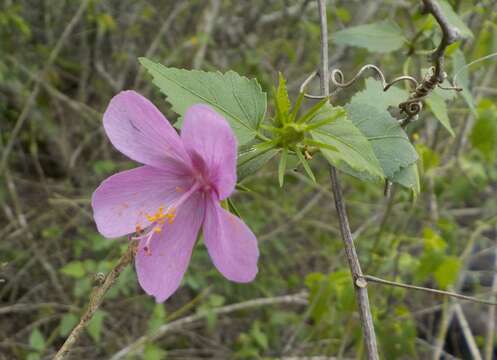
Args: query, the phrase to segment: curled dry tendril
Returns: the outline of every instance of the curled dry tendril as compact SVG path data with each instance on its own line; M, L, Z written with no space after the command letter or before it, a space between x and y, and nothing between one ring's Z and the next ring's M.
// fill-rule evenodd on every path
M403 125L408 123L422 111L423 107L423 99L427 96L437 87L446 90L452 90L461 91L462 89L455 85L448 87L442 86L439 77L435 76L435 69L432 67L421 83L414 77L407 75L400 76L395 78L391 81L387 82L383 72L376 66L372 64L367 64L362 67L349 81L345 81L345 77L343 73L340 69L335 69L330 72L330 80L336 88L335 92L340 89L349 87L368 70L373 70L375 76L382 84L383 91L388 91L394 85L402 81L408 81L413 85L413 89L408 99L399 104L400 111L406 114L406 118L399 121ZM324 96L319 96L306 93L305 89L318 73L315 71L305 79L300 88L300 92L307 98L316 99L324 99ZM448 77L444 72L442 80Z

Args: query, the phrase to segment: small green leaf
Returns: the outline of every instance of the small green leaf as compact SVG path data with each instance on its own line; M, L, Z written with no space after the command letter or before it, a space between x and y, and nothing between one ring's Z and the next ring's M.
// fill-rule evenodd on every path
M427 251L444 251L447 246L445 240L441 237L434 231L427 227L423 229L424 246L424 250Z
M471 145L481 153L486 160L492 163L497 156L497 107L488 101L480 103L478 110L478 117L471 132L470 137Z
M306 112L303 116L299 118L296 122L300 124L305 123L310 120L314 118L314 117L325 105L329 103L329 99L328 98L324 98L317 103Z
M307 174L311 179L314 183L316 183L316 179L314 175L310 166L304 156L300 151L301 150L297 150L296 153L300 162L304 168Z
M227 200L229 211L240 218L241 218L241 215L234 203L232 199L230 198L227 199Z
M450 120L448 116L448 110L447 105L445 101L438 93L432 92L425 100L427 104L430 108L434 115L436 117L452 136L455 136L453 129L450 123Z
M271 159L279 152L275 147L275 144L271 142L267 142L265 143L260 143L246 148L241 150L239 156L238 155L237 172L238 180L239 182L243 180L248 176L254 174Z
M283 148L281 158L279 163L278 172L278 178L280 187L282 187L284 182L284 178L286 169L287 160L288 156L288 152L287 148Z
M459 50L455 51L452 57L453 61L454 75L457 74L457 85L462 88L462 96L470 109L475 116L476 112L475 102L474 98L469 88L469 75L464 55L462 51L458 49Z
M106 315L106 313L105 312L101 310L97 310L94 314L91 320L90 320L86 329L89 334L91 337L95 342L95 343L99 343L100 342L103 324L104 319Z
M320 150L328 161L333 165L343 170L349 167L358 172L365 172L374 178L383 178L383 172L370 144L367 139L359 129L345 116L346 114L341 107L333 107L328 103L311 120L310 125L320 122L322 119L335 118L333 122L313 130L310 132L312 137L316 142L327 145L326 147L320 146ZM340 117L333 117L334 113L339 113Z
M446 17L449 23L453 26L457 28L459 32L463 37L467 37L472 38L473 34L469 28L462 20L449 3L445 0L437 0L441 8L443 13Z
M165 351L159 347L153 344L146 344L144 348L144 360L162 360L167 358L166 355L166 351Z
M84 277L86 273L85 268L82 262L80 261L74 261L67 264L60 269L60 272L68 276L75 278L80 278Z
M40 332L38 328L34 328L30 335L29 342L30 347L38 351L39 352L43 351L45 347L45 340L42 333Z
M78 323L79 319L77 316L71 313L67 313L69 314L64 315L61 320L59 329L59 333L61 337L66 337L76 325Z
M361 25L344 29L333 34L333 40L338 44L346 45L365 48L372 52L390 52L400 49L406 40L399 26L395 23L391 21L383 21L365 25Z
M294 122L297 117L298 113L299 109L300 110L302 103L304 99L304 92L300 92L296 102L294 106L290 115L290 122Z
M461 266L461 261L457 257L451 256L447 256L440 265L439 265L434 274L434 277L438 284L441 288L446 289L450 285L454 284L458 277Z
M286 81L281 72L279 74L279 82L277 90L275 99L277 112L279 116L278 116L281 124L284 124L288 122L288 118L291 106L286 85Z
M261 330L261 327L259 322L255 322L254 326L252 328L250 333L258 345L263 349L267 349L268 347L268 338L266 334Z
M439 155L428 147L422 144L417 144L416 147L418 154L420 154L422 169L425 173L435 168L439 165L440 161L440 159Z
M250 80L237 74L233 71L229 71L223 74L219 72L204 72L204 71L169 68L145 58L139 58L140 62L154 78L153 83L167 96L167 100L172 106L174 111L183 116L185 112L190 106L200 103L206 104L212 107L227 119L236 135L240 145L244 145L256 136L261 122L264 118L267 104L266 95L262 90L258 82L254 79Z

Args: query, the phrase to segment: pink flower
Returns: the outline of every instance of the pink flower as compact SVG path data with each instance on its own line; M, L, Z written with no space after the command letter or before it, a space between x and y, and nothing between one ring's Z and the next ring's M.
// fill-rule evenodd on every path
M108 239L134 233L139 242L135 263L140 285L149 294L154 296L158 302L164 301L177 290L186 270L201 227L203 228L204 241L214 265L229 280L242 283L252 281L257 273L258 248L256 238L244 222L221 207L220 201L226 199L235 189L236 177L237 142L232 130L225 119L206 105L194 105L186 111L180 137L161 113L150 101L133 91L123 91L112 99L104 115L103 124L107 135L115 148L130 158L145 165L116 174L103 181L93 194L92 203L95 221L99 232Z

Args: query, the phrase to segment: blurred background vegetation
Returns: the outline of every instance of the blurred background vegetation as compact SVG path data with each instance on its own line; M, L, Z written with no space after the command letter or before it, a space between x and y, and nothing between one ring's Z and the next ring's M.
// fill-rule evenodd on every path
M266 92L270 92L280 70L285 75L294 98L303 79L319 65L319 28L315 1L301 0L202 1L116 0L1 0L0 9L0 359L49 359L63 342L86 306L96 273L109 271L126 247L126 240L108 241L98 234L92 219L90 196L101 180L114 173L135 166L111 146L102 129L100 117L111 97L123 89L134 89L151 98L172 122L176 118L136 60L143 55L169 66L225 71L230 69L259 80ZM228 282L214 269L203 246L197 247L181 289L164 304L157 304L139 288L132 267L123 273L70 356L75 359L190 359L365 358L351 282L340 239L325 160L315 156L312 162L319 184L307 180L300 169L289 168L284 191L277 186L277 165L270 163L243 183L253 191L234 195L234 201L245 220L258 236L261 255L258 280L246 286ZM426 110L409 131L419 151L422 193L414 202L409 191L396 187L390 199L384 199L382 184L363 183L343 174L342 179L352 227L365 273L408 283L450 289L487 299L497 290L497 167L497 61L487 61L470 68L467 81L469 92ZM484 305L452 301L430 294L372 284L368 285L383 359L428 359L439 353L443 359L472 359L476 346L487 360L494 358L495 309ZM365 62L381 66L388 79L406 73L419 77L430 64L428 56L440 37L436 22L420 12L419 1L387 1L331 0L329 4L330 67L340 67L349 79ZM468 62L497 51L496 0L455 0L450 2L470 32L466 39L451 48L447 62L449 75L453 74L459 48ZM341 44L332 35L343 28L385 20L395 21L405 38L396 49L373 50ZM341 105L365 84L361 80L333 101ZM449 118L456 135L452 137L433 116ZM167 332L160 326L193 315ZM243 307L245 301L262 298L267 301ZM242 303L241 310L227 305Z

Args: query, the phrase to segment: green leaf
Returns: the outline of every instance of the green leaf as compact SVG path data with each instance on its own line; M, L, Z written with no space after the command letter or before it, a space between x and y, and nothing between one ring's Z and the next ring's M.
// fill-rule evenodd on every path
M491 101L486 101L481 103L478 109L478 117L476 123L475 123L470 135L470 139L472 146L482 154L486 160L492 163L497 156L497 107L490 102Z
M447 256L443 261L438 267L434 273L434 277L438 284L441 288L446 289L450 285L454 284L458 277L459 271L461 267L461 262L459 258L452 256Z
M319 122L324 119L333 117L337 112L342 114L332 122L319 128L310 131L312 138L317 142L328 145L327 147L321 147L321 151L327 160L333 165L341 169L350 167L358 172L365 172L374 178L383 178L383 173L380 164L374 154L373 148L366 138L361 132L346 116L341 107L334 107L328 104L321 108L311 121L310 125Z
M464 55L462 51L458 49L454 53L452 57L453 63L454 75L457 74L457 85L462 88L462 96L470 109L476 116L475 100L469 88L469 75L468 70L466 67L466 63Z
M59 329L59 333L61 337L66 337L74 327L75 327L79 320L79 318L75 315L71 313L67 313L69 314L64 315L61 320Z
M473 33L469 28L462 20L449 3L445 0L438 0L438 2L444 15L445 15L450 25L451 25L457 28L460 34L464 37L468 37L473 38Z
M104 319L106 315L106 313L105 312L101 310L97 310L94 314L91 320L90 320L86 329L89 334L91 337L95 342L95 343L99 343L101 338L102 328Z
M269 143L260 143L256 145L249 147L245 150L241 150L238 158L237 171L238 181L240 182L248 176L254 174L271 159L279 152L275 147L274 143L267 142Z
M425 281L432 276L434 272L443 261L445 255L438 252L431 252L429 251L422 254L420 259L418 268L414 274L415 280L416 282L420 282Z
M38 328L34 328L30 335L29 342L30 347L38 351L39 352L43 351L45 347L45 340L42 333L40 332Z
M300 163L301 163L310 179L315 183L316 183L316 179L313 172L304 156L300 151L301 150L297 150L296 153Z
M68 276L75 278L80 278L84 277L86 273L85 268L82 262L80 261L74 261L67 264L60 269L60 272Z
M432 251L442 251L446 249L447 245L444 239L437 234L436 232L431 229L427 227L423 229L424 246L424 250L429 252Z
M450 123L450 120L448 116L448 109L445 100L438 93L432 92L426 99L425 101L430 108L434 115L436 117L452 136L455 136L453 129Z
M173 109L176 113L183 115L190 106L200 103L208 104L225 117L229 122L238 139L240 145L245 144L256 136L260 124L264 118L267 104L266 95L262 90L258 82L254 79L250 80L232 71L227 72L223 74L219 72L207 72L196 70L169 68L145 58L139 58L140 62L154 78L153 82L167 98Z
M413 190L419 189L417 177L417 167L411 165L417 161L418 156L408 137L395 119L391 116L386 107L394 104L398 105L399 100L405 101L404 93L399 89L392 93L384 92L378 82L368 78L365 90L354 95L350 102L346 107L350 119L368 139L379 162L386 178L402 185L411 184ZM369 178L364 174L352 174L361 178Z
M166 351L165 351L159 347L153 344L146 344L144 348L144 360L161 360L166 359Z
M284 182L284 177L286 169L287 160L288 156L288 152L287 148L283 148L281 158L279 163L278 172L278 178L280 187L282 187Z
M401 88L395 87L390 88L385 92L380 81L378 81L373 78L367 78L365 81L365 90L356 93L351 100L357 103L367 103L375 107L380 110L384 111L391 107L398 108L398 105L408 99L409 92Z
M422 144L419 144L415 146L419 155L420 153L420 158L422 159L421 163L422 165L422 169L425 173L435 168L439 165L440 161L440 158L438 154L428 147Z
M399 184L405 187L413 190L414 194L419 194L421 189L418 167L416 162L415 162L402 169L395 173L391 181Z
M268 347L268 338L267 336L261 329L260 323L256 321L253 326L250 333L258 345L263 349L267 349Z
M287 123L288 117L290 112L291 104L289 98L285 79L282 73L279 73L279 82L278 87L276 93L276 97L275 99L277 112L279 117L281 125Z
M346 45L365 48L372 52L390 52L400 49L406 40L399 26L395 23L391 21L383 21L364 25L360 25L355 27L351 27L337 32L333 34L333 40L338 44Z

